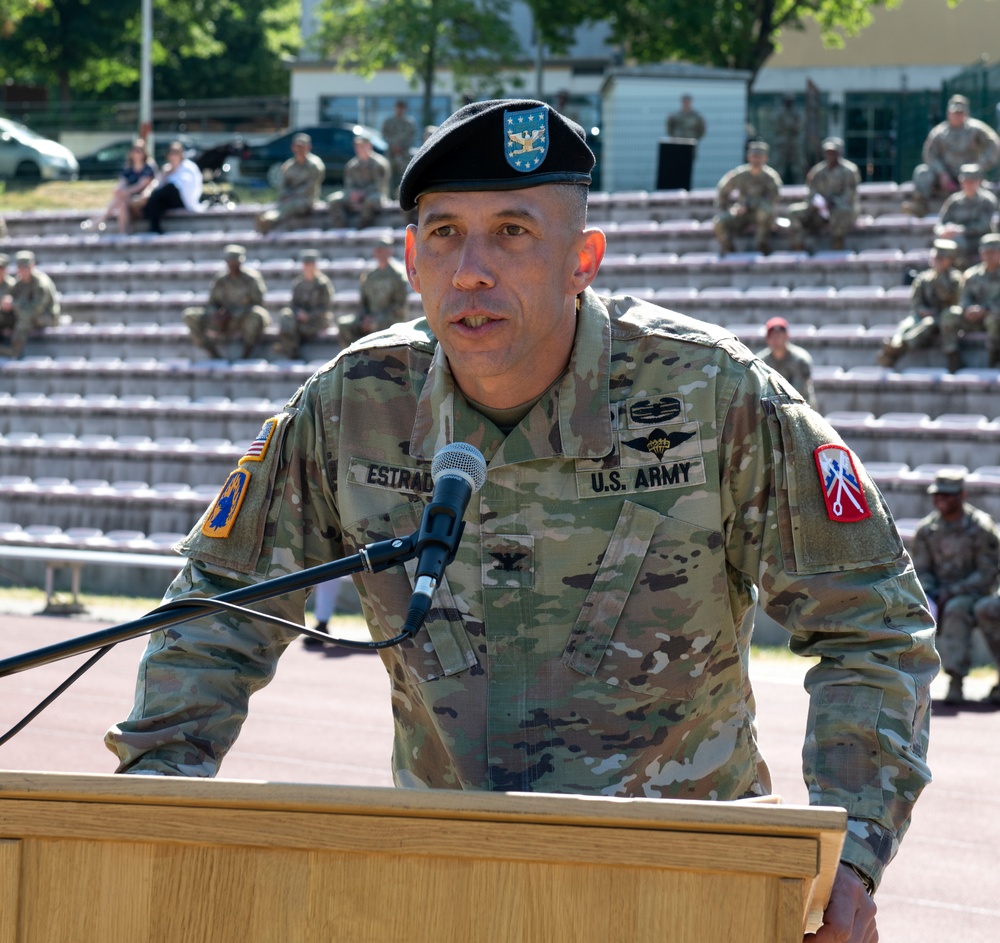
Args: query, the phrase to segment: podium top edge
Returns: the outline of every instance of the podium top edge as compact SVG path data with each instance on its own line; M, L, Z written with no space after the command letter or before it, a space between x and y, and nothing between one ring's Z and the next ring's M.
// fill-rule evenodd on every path
M750 833L792 833L845 832L848 814L843 808L785 804L774 796L761 800L723 801L604 797L572 794L516 793L323 785L244 780L191 778L162 776L0 771L0 803L19 800L210 807L349 815L381 815L406 817L479 819L485 821L513 821L695 831L711 831L719 829Z

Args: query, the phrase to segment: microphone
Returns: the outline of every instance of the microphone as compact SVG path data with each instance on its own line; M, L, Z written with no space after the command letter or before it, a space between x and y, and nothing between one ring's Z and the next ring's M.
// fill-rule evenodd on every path
M430 609L433 596L446 568L454 559L464 530L463 516L471 498L485 483L487 472L485 459L476 447L463 442L457 442L445 446L435 454L431 468L434 490L431 502L425 508L416 541L417 564L415 586L402 632L412 637L419 631Z

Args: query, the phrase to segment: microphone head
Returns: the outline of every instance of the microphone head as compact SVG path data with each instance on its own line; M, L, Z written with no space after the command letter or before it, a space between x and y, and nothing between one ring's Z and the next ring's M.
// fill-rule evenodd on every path
M441 475L455 475L466 480L475 494L485 483L487 475L486 461L478 449L466 442L455 442L445 446L436 453L432 461L431 476L436 484Z

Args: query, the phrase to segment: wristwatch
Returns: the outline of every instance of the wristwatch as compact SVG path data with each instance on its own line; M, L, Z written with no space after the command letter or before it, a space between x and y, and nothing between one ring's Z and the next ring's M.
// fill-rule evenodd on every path
M857 866L852 863L845 861L841 862L854 872L863 883L869 896L873 896L876 889L875 881L866 873Z

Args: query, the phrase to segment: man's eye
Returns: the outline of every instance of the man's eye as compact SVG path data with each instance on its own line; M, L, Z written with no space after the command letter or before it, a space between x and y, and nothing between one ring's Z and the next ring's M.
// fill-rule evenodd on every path
M517 224L507 224L501 229L502 234L508 236L516 236L524 233L527 231L523 227Z
M449 236L453 235L455 231L453 226L449 225L443 225L435 228L432 232L434 236Z

